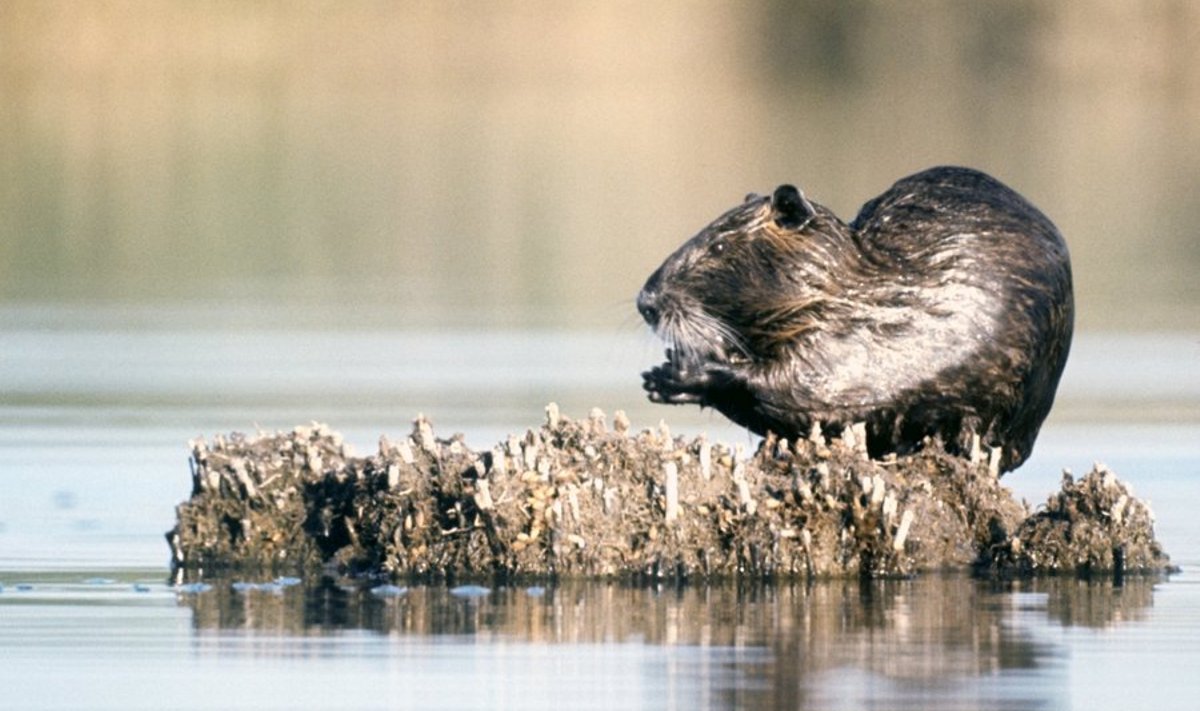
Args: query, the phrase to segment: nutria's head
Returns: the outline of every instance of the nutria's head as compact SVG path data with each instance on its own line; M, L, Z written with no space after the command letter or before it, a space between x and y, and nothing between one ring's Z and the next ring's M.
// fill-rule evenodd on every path
M650 276L638 296L637 307L644 319L669 344L674 358L683 362L736 362L770 357L785 340L793 340L814 323L810 320L840 296L857 252L849 228L830 211L810 201L794 186L781 185L770 198L749 194L743 204L727 212L679 248Z

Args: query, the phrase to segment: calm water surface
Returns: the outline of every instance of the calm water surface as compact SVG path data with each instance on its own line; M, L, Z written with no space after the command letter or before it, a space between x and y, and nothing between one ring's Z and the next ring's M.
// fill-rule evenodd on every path
M191 593L168 584L163 532L173 524L173 506L189 493L186 439L236 429L283 429L316 417L341 430L364 453L381 433L405 433L412 414L425 410L443 435L462 430L477 448L536 423L550 398L577 416L593 405L627 407L636 426L668 417L676 431L753 442L709 414L643 406L635 373L656 357L657 346L630 333L323 331L179 328L177 314L140 315L93 313L78 323L57 309L8 309L0 354L0 644L0 688L12 708L321 708L336 704L364 708L1123 708L1135 703L1155 708L1195 708L1200 701L1200 516L1200 438L1194 416L1200 385L1194 366L1198 339L1174 336L1082 337L1072 359L1059 406L1029 463L1008 479L1019 495L1038 503L1054 488L1064 466L1080 471L1102 458L1153 504L1158 534L1183 571L1168 581L1127 581L1123 586L1062 580L996 585L955 577L869 583L833 582L810 585L650 587L570 584L543 590L497 587L465 596L443 587L415 587L392 597L332 578L239 591L231 579L210 580L211 589ZM1138 378L1135 387L1103 365L1115 356Z

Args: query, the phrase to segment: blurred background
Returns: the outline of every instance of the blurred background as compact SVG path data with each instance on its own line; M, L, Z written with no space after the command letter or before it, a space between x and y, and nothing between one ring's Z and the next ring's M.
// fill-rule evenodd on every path
M741 2L66 2L7 0L0 9L0 297L6 305L123 306L222 304L219 320L238 318L304 326L625 328L635 321L631 300L641 282L672 248L750 191L765 192L788 180L850 220L860 205L906 174L943 162L981 167L1017 188L1056 221L1073 249L1081 330L1200 329L1200 238L1200 3L1183 0L1144 2L810 0Z
M14 442L125 424L135 432L171 424L160 439L182 449L182 434L290 425L319 418L368 442L382 430L403 429L419 409L444 426L490 437L535 424L549 399L577 416L593 405L630 409L637 425L669 420L712 430L724 426L718 416L645 404L638 373L662 355L632 306L641 282L676 246L745 195L791 181L846 218L901 176L937 164L966 164L992 173L1025 195L1057 223L1073 251L1079 334L1053 422L1137 417L1200 423L1200 239L1200 1L1001 1L763 0L752 2L61 2L6 0L0 9L0 423Z

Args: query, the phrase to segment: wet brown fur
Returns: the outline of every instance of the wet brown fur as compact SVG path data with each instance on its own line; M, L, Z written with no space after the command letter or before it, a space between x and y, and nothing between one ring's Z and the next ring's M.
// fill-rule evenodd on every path
M644 318L669 342L667 362L645 373L645 386L653 401L713 407L756 432L803 437L817 422L828 432L865 420L873 454L917 449L926 437L939 438L951 451L967 451L974 433L1002 452L1001 468L1013 469L1026 459L1049 408L1069 350L1073 316L1070 267L1065 243L1049 220L1015 192L986 175L965 168L935 168L904 179L865 206L849 225L790 186L781 186L771 198L751 196L682 246L649 278L637 301Z

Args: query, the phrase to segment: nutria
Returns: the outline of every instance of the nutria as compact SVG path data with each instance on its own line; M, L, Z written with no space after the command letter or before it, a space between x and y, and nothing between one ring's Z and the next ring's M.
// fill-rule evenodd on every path
M770 198L752 195L686 242L649 277L636 302L641 315L668 344L667 361L642 375L652 402L709 406L756 433L806 437L816 424L828 435L864 421L871 456L910 452L935 439L953 453L969 453L974 435L999 454L1000 471L1013 470L1027 459L1050 407L1067 358L1073 327L1072 281L1067 246L1051 221L1013 190L984 173L965 168L936 167L900 180L882 195L867 203L849 225L790 185L780 186Z

